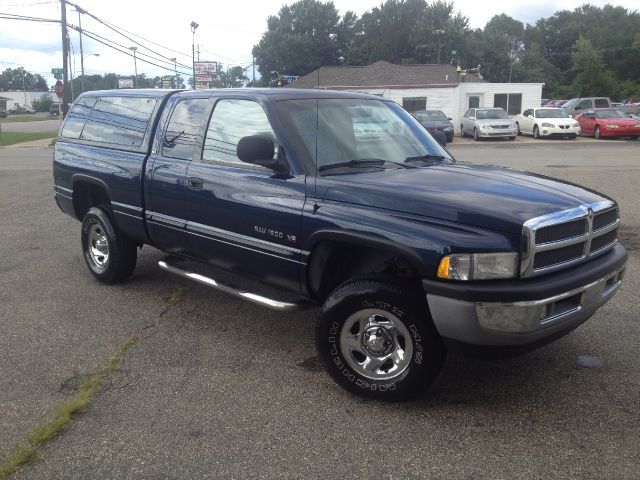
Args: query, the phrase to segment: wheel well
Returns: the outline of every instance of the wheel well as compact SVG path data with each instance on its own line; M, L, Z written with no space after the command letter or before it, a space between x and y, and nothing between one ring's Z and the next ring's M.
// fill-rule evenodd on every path
M325 241L318 244L313 250L310 257L307 281L309 292L312 296L321 301L325 299L337 286L354 277L369 274L384 274L404 278L417 278L418 274L409 261L394 252L380 248L336 241Z
M90 208L102 205L106 206L110 206L110 200L105 190L101 187L93 183L80 181L74 183L73 194L73 205L76 216L79 220L83 219L86 213Z

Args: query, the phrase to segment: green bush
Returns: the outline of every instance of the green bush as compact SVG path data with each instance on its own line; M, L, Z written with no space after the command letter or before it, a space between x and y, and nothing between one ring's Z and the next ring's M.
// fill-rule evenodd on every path
M53 102L50 96L44 95L37 100L32 101L32 108L37 112L49 112L50 107Z

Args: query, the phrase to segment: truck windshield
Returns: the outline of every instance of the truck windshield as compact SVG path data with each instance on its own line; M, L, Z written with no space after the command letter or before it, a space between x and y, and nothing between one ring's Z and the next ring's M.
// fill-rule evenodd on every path
M355 169L364 170L368 168L377 171L403 167L397 163L411 162L411 166L420 166L416 159L422 159L422 163L453 161L450 156L426 131L415 119L399 106L391 102L377 100L338 98L284 100L276 103L276 108L297 151L315 169L321 172L331 170L331 174L350 173Z

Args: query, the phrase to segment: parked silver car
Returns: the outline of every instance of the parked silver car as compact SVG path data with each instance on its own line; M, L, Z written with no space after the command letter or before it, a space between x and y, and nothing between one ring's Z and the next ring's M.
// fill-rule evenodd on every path
M477 142L480 138L497 137L505 137L514 140L518 134L517 126L514 120L510 119L502 108L472 108L467 111L462 119L461 128L462 136L472 135Z

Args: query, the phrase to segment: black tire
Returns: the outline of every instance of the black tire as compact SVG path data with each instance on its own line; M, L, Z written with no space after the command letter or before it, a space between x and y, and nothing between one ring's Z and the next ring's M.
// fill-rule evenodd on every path
M465 132L462 123L461 126L461 134L462 138L465 138L467 136Z
M386 401L404 401L419 395L434 381L441 369L446 354L443 343L434 326L427 308L424 291L416 286L404 286L394 280L382 278L362 278L348 281L336 289L325 302L316 325L316 346L320 357L329 373L338 384L351 393L361 396ZM373 363L379 366L365 368ZM375 353L371 349L384 349Z
M479 141L479 136L477 130L477 128L474 128L473 135L474 142L475 141Z
M519 122L516 122L517 130L517 135L520 136L522 135L522 131L521 133Z
M105 209L94 207L89 210L84 217L81 230L81 240L84 259L91 273L100 281L104 283L119 283L130 277L136 267L137 247L135 243L121 234L114 225Z
M630 140L636 140L640 137L636 136L632 136L628 138L630 138Z
M594 138L597 139L601 139L601 135L600 128L599 126L596 126L594 132Z
M536 139L540 139L539 130L538 126L536 125L534 125L533 132L533 137Z
M512 137L508 137L510 141L512 141L516 139L516 136L510 136Z

